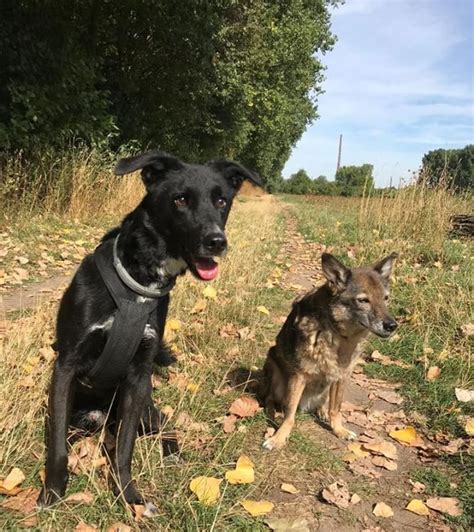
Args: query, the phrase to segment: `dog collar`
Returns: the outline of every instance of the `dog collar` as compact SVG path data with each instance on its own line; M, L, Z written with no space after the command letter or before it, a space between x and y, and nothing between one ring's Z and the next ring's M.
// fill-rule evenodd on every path
M142 296L150 298L157 298L165 296L171 291L175 284L176 280L175 277L171 279L168 284L160 288L153 289L142 285L132 278L132 277L125 268L118 257L117 248L118 241L120 234L114 239L113 252L113 263L116 271L119 277L124 284L133 291Z

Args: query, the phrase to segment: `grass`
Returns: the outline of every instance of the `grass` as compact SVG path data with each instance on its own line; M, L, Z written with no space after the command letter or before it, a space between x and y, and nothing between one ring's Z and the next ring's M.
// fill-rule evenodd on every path
M71 476L68 493L86 490L95 496L94 504L74 507L62 503L38 516L39 526L43 530L73 529L79 522L94 524L101 530L118 521L150 530L265 530L262 519L248 516L238 502L244 498L274 498L282 481L306 483L308 494L316 494L322 485L341 476L344 467L335 453L312 436L312 420L301 414L288 446L276 456L260 450L267 423L262 413L240 423L241 430L224 435L220 420L240 390L217 396L214 391L224 384L226 374L235 369L259 367L281 324L280 317L286 315L294 294L280 287L269 288L268 279L277 266L283 272L288 258L280 255L287 215L273 197L236 200L227 234L232 245L215 286L217 300L203 298L203 284L186 275L173 292L169 317L179 321L179 330L168 333L168 339L178 354L177 373L186 379L181 387L162 373L154 393L157 405L173 409L169 430L184 412L206 430L180 431L181 461L163 458L157 437L139 438L135 449L133 472L141 490L159 505L159 516L137 525L130 514L110 492L102 469ZM365 366L367 373L402 382L406 411L412 413L423 430L463 436L462 416L472 415L472 406L455 401L454 386L472 388L471 343L458 332L461 325L472 320L472 242L445 237L449 214L467 209L461 200L444 193L406 190L393 199L309 198L284 197L301 233L309 240L320 242L351 265L373 261L394 250L400 251L392 292L392 306L401 323L397 342L373 341L370 347L411 364L408 369L371 363ZM34 201L41 209L9 205L0 224L0 237L7 241L8 254L0 258L0 273L14 270L21 255L29 259L25 266L32 281L40 277L42 252L53 257L46 270L63 261L77 262L87 250L92 249L105 228L113 226L139 199L143 189L133 175L110 188L98 166L88 170L89 161L78 158L73 175L64 174L65 196L56 191ZM17 465L27 474L24 485L39 487L44 450L43 422L51 364L38 351L52 342L56 305L47 303L33 311L14 313L7 336L0 338L0 353L3 363L0 373L0 477ZM250 456L256 465L256 482L245 486L221 485L222 496L217 506L203 508L189 491L189 481L200 474L222 477L242 453ZM470 457L451 458L444 472L424 468L419 471L433 494L450 493L460 497L468 512L473 499L464 470L468 469ZM249 326L250 338L225 337L219 333L227 323L238 329ZM0 528L7 530L19 527L16 515L0 510ZM434 364L442 368L438 380L426 381L426 369ZM318 517L318 506L306 503L298 511ZM358 490L370 497L376 488L363 482ZM445 487L453 477L459 478L457 489ZM256 310L261 304L269 309L268 316ZM196 304L205 301L205 309L194 311Z

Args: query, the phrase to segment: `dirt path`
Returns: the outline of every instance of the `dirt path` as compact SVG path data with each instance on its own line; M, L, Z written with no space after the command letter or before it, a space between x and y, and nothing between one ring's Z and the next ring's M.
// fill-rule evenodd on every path
M423 486L414 487L412 478L414 471L425 466L422 460L429 461L432 468L437 466L433 458L426 458L431 445L420 435L416 447L403 446L388 436L390 430L403 428L410 424L410 419L403 410L403 399L396 391L396 384L366 377L359 365L346 392L343 408L347 426L358 435L356 445L386 442L396 447L396 459L387 460L384 456L369 455L364 458L357 458L347 447L348 443L340 440L324 427L316 425L312 420L300 424L299 429L304 435L324 444L339 455L348 457L346 468L336 479L349 487L350 494L357 493L362 500L356 504L348 503L347 508L338 509L321 498L318 509L321 513L318 530L390 531L395 530L451 530L442 521L438 513L431 511L429 517L417 515L405 510L407 503L414 498L425 499ZM289 216L286 241L279 256L280 260L286 260L290 257L296 257L281 281L282 286L300 294L322 283L323 279L320 267L320 257L326 246L316 243L307 242L297 230L296 221ZM394 515L390 518L376 517L373 513L374 505L384 501L393 511ZM306 512L302 506L300 512Z
M6 315L11 313L34 308L38 306L45 301L56 300L60 298L64 289L71 279L73 272L63 274L55 275L41 282L31 284L2 293L0 293L0 315Z

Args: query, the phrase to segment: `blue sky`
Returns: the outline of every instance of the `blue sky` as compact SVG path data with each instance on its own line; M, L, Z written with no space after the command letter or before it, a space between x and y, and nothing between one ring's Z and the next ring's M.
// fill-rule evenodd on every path
M320 117L309 127L293 150L283 172L285 178L300 168L306 169L312 178L322 174L333 180L335 171L339 133L343 134L342 165L372 163L377 186L387 185L392 177L394 184L398 184L400 179L409 177L409 171L419 168L423 154L430 150L440 148L458 148L474 141L474 0L349 0L333 12L332 29L339 39L336 45L322 60L327 67L323 88L326 92L319 97L318 110Z

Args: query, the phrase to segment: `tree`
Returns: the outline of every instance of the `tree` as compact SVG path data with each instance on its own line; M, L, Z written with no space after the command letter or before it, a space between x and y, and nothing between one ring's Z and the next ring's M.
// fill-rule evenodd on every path
M373 190L374 184L372 173L373 173L373 165L369 164L365 164L360 166L343 166L336 172L335 182L340 194L343 196L360 196Z
M445 186L457 190L468 190L474 188L474 144L465 146L463 149L456 149L450 150L440 149L431 151L424 155L422 162L422 170L420 174L419 181L424 183L430 187Z
M287 180L285 186L284 191L291 194L311 194L313 190L313 182L304 169L300 169Z
M337 0L216 0L212 2L164 0L73 0L66 2L19 0L2 0L0 11L0 153L22 150L28 153L43 147L60 147L69 142L108 143L113 149L132 142L141 149L160 148L189 160L202 161L217 157L227 157L240 160L257 171L273 190L281 185L281 171L294 145L310 122L317 118L317 98L321 91L324 67L318 57L330 50L336 40L330 30L329 5L337 5Z

